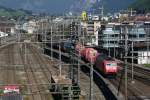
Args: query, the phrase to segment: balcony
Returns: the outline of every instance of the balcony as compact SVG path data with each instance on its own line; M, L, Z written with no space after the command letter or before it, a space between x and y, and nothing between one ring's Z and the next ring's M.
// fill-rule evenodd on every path
M120 46L118 44L108 43L104 43L102 46L105 48L115 48L113 47L117 48Z

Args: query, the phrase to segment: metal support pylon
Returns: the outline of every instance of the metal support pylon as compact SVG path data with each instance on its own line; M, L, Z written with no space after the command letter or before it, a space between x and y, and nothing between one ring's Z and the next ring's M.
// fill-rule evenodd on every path
M90 96L89 100L93 100L93 64L91 62L90 66L91 64L90 71Z

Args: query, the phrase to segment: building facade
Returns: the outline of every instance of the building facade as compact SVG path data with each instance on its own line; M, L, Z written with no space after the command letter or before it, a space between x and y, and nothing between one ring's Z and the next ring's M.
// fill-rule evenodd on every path
M136 63L141 64L150 63L147 61L150 61L149 53L145 53L148 52L150 52L150 46L148 41L149 41L148 35L150 31L146 31L145 26L143 23L131 23L127 24L117 23L109 23L105 25L103 29L102 27L101 30L99 32L99 45L105 48L109 51L109 55L113 57L115 57L124 58L125 50L125 42L127 39L128 56L131 56L133 52L134 57ZM133 42L133 46L132 44ZM133 51L132 50L133 47ZM141 60L142 59L144 60Z

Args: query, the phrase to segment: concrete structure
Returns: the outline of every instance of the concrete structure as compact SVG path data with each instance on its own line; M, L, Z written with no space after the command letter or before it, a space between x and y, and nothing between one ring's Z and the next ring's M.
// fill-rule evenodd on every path
M23 30L27 31L27 33L32 34L36 31L37 27L37 25L35 21L30 21L23 24Z
M86 45L98 45L98 31L101 26L101 24L99 20L89 20L91 21L87 21L81 22L82 30L84 30L84 34L86 41Z
M12 33L10 34L15 33L15 23L13 21L9 20L0 20L0 31L6 33Z
M150 64L150 51L146 52L148 51L139 51L138 54L138 58L137 58L138 60L138 64Z
M128 47L129 54L131 57L131 45L133 41L133 49L137 52L133 54L136 55L138 57L136 62L140 64L148 62L146 61L150 59L148 58L149 54L146 55L145 52L149 52L150 50L149 51L150 46L149 45L147 46L149 43L145 42L149 39L149 28L146 27L148 26L144 26L144 23L139 22L135 23L124 24L118 23L109 23L102 28L101 29L99 32L99 45L105 48L109 51L109 55L114 56L123 57L124 53L125 41L126 38L128 42L127 48ZM142 57L144 54L145 58L144 57L143 60L139 60L142 59L140 56L142 51ZM145 45L140 45L144 43ZM124 37L127 35L127 38ZM120 55L122 52L122 56ZM142 62L139 62L140 61Z
M104 33L102 35L103 39L102 37L103 44L101 45L105 48L115 48L113 47L118 48L119 47L119 43L118 45L119 41L120 37L119 39L120 34L120 30L115 29L115 24L111 23L107 25L106 26L105 30L101 31Z
M134 42L142 42L146 41L146 33L144 27L144 25L134 25L136 26L132 27L131 31L130 29L128 35L128 39Z
M0 31L0 38L3 37L9 36L8 35L8 34Z

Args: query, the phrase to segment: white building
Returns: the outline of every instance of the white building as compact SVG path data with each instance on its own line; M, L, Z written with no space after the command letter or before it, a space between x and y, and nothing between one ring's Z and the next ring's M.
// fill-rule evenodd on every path
M37 25L35 21L30 21L28 22L23 24L23 29L27 31L29 34L33 34L36 30L36 27Z
M101 24L99 20L90 20L92 21L82 22L81 23L82 27L85 31L86 43L86 45L98 45L98 31L101 26Z
M128 38L133 41L136 42L142 42L146 41L146 33L144 27L144 26L137 25L136 27L131 29L131 31L129 31Z
M8 34L0 31L0 37L4 37L8 36Z
M103 29L103 37L102 35L103 39L102 37L103 45L103 47L106 48L115 48L113 47L118 48L119 47L119 43L118 45L119 41L120 31L115 29L114 30L114 25L116 24L110 24L106 25L106 27L104 31Z
M150 51L146 52L148 51L138 51L138 64L150 64Z

